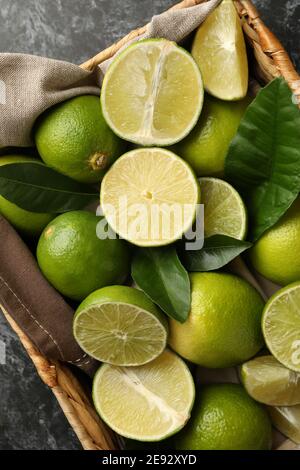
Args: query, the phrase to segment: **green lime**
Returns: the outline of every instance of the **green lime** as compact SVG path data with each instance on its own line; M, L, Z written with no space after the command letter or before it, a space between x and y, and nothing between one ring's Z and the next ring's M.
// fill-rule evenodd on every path
M80 301L97 289L105 286L124 282L129 273L129 250L124 241L105 237L105 226L99 223L104 221L92 213L84 211L76 211L63 214L54 219L44 230L39 240L37 251L37 257L40 268L47 279L57 290L67 297Z
M37 122L35 130L35 140L40 155L45 163L59 172L68 176L80 182L89 183L95 183L100 181L109 167L125 150L126 146L108 127L103 117L98 96L85 95L73 98L52 108L44 113Z
M286 368L272 356L271 355L258 357L244 364L241 369L241 376L243 384L249 395L258 401L268 405L277 406L290 406L300 404L300 374Z
M200 68L203 78L205 88L209 93L218 98L231 101L240 99L246 96L248 85L248 65L245 41L240 19L232 0L223 0L221 4L213 11L199 28L195 37L192 49L192 54Z
M148 364L137 367L118 367L106 364L101 367L94 378L93 391L93 398L95 407L102 419L116 432L121 436L140 441L159 441L179 431L186 424L189 419L194 400L195 392L193 379L187 366L180 358L166 349L158 358Z
M255 269L262 275L273 282L283 286L287 285L295 281L300 280L300 199L299 197L281 219L258 240L250 252L251 261Z
M192 273L190 277L191 283L191 310L187 321L181 324L175 320L170 320L170 334L169 343L173 350L189 361L207 368L223 368L237 365L253 357L263 347L263 338L261 330L261 317L264 305L262 298L254 288L244 280L234 275L221 273Z
M213 176L222 177L224 173L224 166L230 143L235 136L245 111L251 100L248 97L238 102L225 102L206 95L202 112L199 120L195 127L189 135L175 146L175 152L190 164L198 176Z
M281 407L270 407L269 412L273 424L275 428L279 430L282 434L290 439L297 444L300 444L300 404L295 406Z
M142 291L127 286L112 286L103 288L89 295L77 309L74 319L73 333L78 343L85 352L99 361L120 366L136 366L148 363L153 360L162 353L166 346L168 328L168 324L163 314Z
M181 450L268 450L271 448L272 436L272 430L270 421L267 411L250 397L240 385L236 384L219 384L206 386L202 388L197 399L193 410L191 419L184 431L174 438L176 449Z
M123 238L138 246L150 247L166 245L172 243L181 237L192 225L196 215L197 205L200 201L200 194L198 181L187 163L170 151L158 148L143 148L130 151L117 160L104 177L101 187L101 206L105 216L112 229Z
M23 209L1 196L0 197L0 213L19 231L26 235L33 236L39 235L47 224L53 219L54 215L45 213L35 213ZM37 160L20 155L11 155L9 156L0 156L0 166L9 164L13 164L21 162L34 162Z
M264 337L268 348L278 361L288 368L300 373L300 284L300 280L280 290L273 295L265 306L262 319L262 325Z
M198 66L188 52L174 43L164 39L151 39L138 42L130 46L114 59L105 76L101 94L101 100L104 117L113 131L125 140L145 146L165 146L174 144L184 138L191 131L198 119L203 105L203 85Z
M218 234L226 235L241 240L246 237L247 227L247 215L246 208L238 192L228 183L220 179L214 178L204 177L199 179L201 194L201 203L204 204L204 229L206 238Z

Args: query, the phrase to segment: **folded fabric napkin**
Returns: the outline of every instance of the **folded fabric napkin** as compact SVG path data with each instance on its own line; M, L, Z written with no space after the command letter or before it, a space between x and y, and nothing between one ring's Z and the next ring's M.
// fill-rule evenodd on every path
M91 374L95 369L96 361L84 354L77 344L72 334L73 309L69 306L63 298L46 280L42 275L35 259L25 243L5 219L0 216L0 303L10 315L45 356L51 359L64 361L76 365L86 372Z
M33 146L32 129L37 117L47 109L60 102L81 94L92 94L99 95L100 91L93 73L85 71L76 65L61 61L28 55L20 54L0 53L0 69L1 91L0 108L1 112L0 123L0 147L28 147Z
M28 147L33 146L32 129L37 118L46 110L56 104L78 95L87 94L99 95L101 78L97 72L89 72L76 65L63 61L22 54L0 53L0 148L7 147ZM146 33L135 40L163 37L172 41L179 42L187 36L201 24L215 7L219 4L221 0L209 0L194 6L177 10L170 10L154 17L147 27ZM102 74L105 72L112 59L101 65Z
M56 290L52 288L42 275L32 254L20 237L4 218L0 217L0 303L43 354L50 359L66 361L75 365L91 375L97 362L86 356L77 345L72 333L72 324L73 310ZM0 148L9 147L28 147L33 145L32 129L38 116L51 106L75 96L83 94L99 94L99 87L97 81L97 74L85 71L78 66L65 62L22 54L5 54L0 54ZM218 4L221 0L211 0L189 8L170 11L154 18L147 28L146 34L137 40L152 37L162 37L179 42L194 30Z

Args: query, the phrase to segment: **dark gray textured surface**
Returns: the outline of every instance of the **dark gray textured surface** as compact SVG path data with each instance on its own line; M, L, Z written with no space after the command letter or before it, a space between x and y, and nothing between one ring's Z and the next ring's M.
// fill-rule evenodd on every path
M79 0L0 0L0 47L2 51L24 52L58 58L80 63L93 55L135 27L141 25L153 15L173 4L173 0ZM66 421L50 391L42 385L18 341L0 315L0 339L6 343L7 359L6 365L0 365L0 449L79 449L80 445ZM256 3L270 27L286 46L300 71L300 0L257 0Z

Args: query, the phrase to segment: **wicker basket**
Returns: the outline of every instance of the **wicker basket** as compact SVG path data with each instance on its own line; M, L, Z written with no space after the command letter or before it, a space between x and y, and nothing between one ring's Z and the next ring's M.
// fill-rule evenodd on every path
M90 397L90 391L84 383L80 383L73 371L66 365L59 363L54 363L45 358L37 349L9 315L4 311L6 319L18 336L29 356L35 365L38 373L45 384L51 388L69 422L85 450L112 450L120 448L119 439L114 433L103 424L94 409ZM277 76L283 76L289 84L296 96L300 97L300 78L283 46L264 24L260 18L258 12L250 0L246 0L235 1L236 8L243 22L244 33L254 52L254 67L257 78L265 84ZM122 47L145 32L146 25L130 33L118 42L95 56L81 66L87 70L94 70L97 65L110 58ZM171 8L178 9L195 6L206 0L184 0ZM300 448L290 441L284 441L278 449L285 450L295 450Z

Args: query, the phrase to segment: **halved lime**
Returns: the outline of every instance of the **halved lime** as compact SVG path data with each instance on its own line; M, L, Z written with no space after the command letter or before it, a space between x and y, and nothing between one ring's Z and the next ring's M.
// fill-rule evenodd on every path
M127 367L117 367L106 364L101 367L94 378L93 391L93 398L96 409L104 421L116 432L125 437L141 441L159 441L179 431L189 420L195 394L194 382L187 366L179 357L167 349L163 354L149 364L135 368Z
M105 216L111 228L123 238L136 245L150 247L170 244L180 238L192 225L196 215L197 205L200 201L199 184L189 165L172 152L157 148L144 148L131 151L119 158L104 177L101 187L101 206Z
M232 0L224 0L209 16L199 28L195 37L192 49L192 54L200 68L203 78L205 88L209 93L218 98L225 100L236 100L241 99L246 96L248 85L248 65L245 42L239 16L238 15Z
M79 307L75 315L73 327L74 335L79 345L85 352L99 361L121 366L136 366L150 362L162 353L166 346L168 328L166 318L143 292L126 286L113 286L103 288L91 294Z
M225 235L241 240L245 238L247 230L247 214L245 206L238 192L228 183L220 179L207 177L199 178L201 193L201 203L204 204L204 226L205 236L208 237L218 234Z
M280 290L271 297L265 307L262 319L262 325L264 337L267 345L269 349L276 359L288 368L300 373L300 282L298 281Z
M115 133L124 139L145 146L166 146L178 142L188 134L197 122L203 105L203 84L199 69L192 57L188 52L174 43L164 39L153 39L138 42L130 46L115 59L107 71L102 87L101 100L104 117L111 128Z
M249 395L258 401L271 406L290 406L300 404L300 374L290 370L285 367L272 356L271 355L258 357L245 363L241 368L241 377L243 384Z
M295 406L285 407L269 407L269 413L274 427L280 431L284 435L290 439L297 444L300 444L300 404Z

